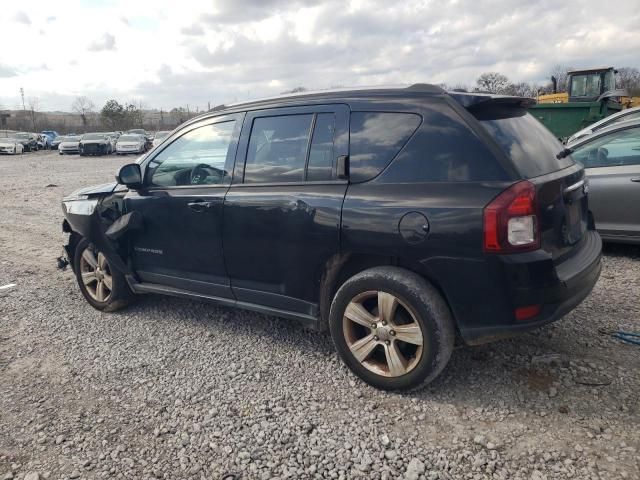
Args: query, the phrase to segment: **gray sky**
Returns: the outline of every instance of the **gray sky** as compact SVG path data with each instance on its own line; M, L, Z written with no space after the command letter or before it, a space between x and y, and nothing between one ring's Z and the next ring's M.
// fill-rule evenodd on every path
M188 104L192 108L277 94L293 87L322 88L341 86L408 84L418 82L473 84L480 72L499 71L514 81L545 82L552 65L640 67L640 5L637 0L621 0L608 4L593 0L561 1L493 0L411 1L393 0L318 1L308 0L152 0L71 0L60 2L37 0L11 0L2 3L3 17L0 40L0 106L13 109L21 105L19 90L23 86L26 100L38 97L41 110L69 110L74 97L85 94L100 108L107 99L142 102L145 106L168 109Z

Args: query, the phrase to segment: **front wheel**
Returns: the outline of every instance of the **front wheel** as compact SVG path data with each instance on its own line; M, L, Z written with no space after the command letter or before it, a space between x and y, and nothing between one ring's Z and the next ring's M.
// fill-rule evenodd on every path
M331 305L329 323L332 339L341 358L356 375L372 386L386 390L407 390L429 383L444 369L452 353L455 338L454 325L451 313L445 301L436 289L422 277L405 269L385 266L368 269L347 280L338 290Z
M120 272L113 270L104 254L98 250L84 238L78 244L75 251L74 268L78 284L83 295L90 305L98 310L110 312L123 308L131 302L133 295L124 277Z

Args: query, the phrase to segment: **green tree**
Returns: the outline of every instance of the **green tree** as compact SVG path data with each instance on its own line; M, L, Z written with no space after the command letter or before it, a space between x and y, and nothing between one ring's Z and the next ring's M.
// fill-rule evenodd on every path
M111 130L115 130L122 125L125 121L126 114L124 106L114 99L111 99L106 102L101 111L101 117L104 124Z

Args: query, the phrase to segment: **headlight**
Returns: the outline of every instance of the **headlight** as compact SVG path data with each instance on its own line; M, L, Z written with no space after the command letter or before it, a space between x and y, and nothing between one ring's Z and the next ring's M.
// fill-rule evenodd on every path
M67 213L71 214L82 215L91 215L94 211L98 201L97 199L89 200L87 196L79 196L72 200L64 201L63 204Z

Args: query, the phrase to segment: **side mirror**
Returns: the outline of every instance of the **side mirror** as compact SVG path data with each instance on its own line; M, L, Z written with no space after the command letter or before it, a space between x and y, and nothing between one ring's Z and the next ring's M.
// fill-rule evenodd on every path
M136 163L131 164L127 164L121 167L116 177L116 181L120 184L124 185L130 188L135 189L142 187L142 176L141 172L140 165Z

